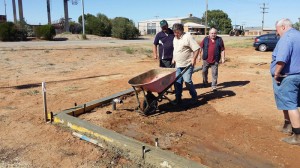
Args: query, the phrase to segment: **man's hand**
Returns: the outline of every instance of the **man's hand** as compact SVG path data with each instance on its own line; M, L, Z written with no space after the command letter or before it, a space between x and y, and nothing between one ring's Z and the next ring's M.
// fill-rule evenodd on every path
M221 63L224 64L225 62L225 58L223 56L221 59Z
M280 84L282 81L285 76L286 78L286 75L276 74L275 73L274 78L276 82L276 83Z
M175 63L176 63L174 59L172 59L172 63L170 64L175 65Z
M281 75L281 72L285 65L285 63L280 61L276 63L275 71L274 74L274 78L277 83L281 83L282 79L287 76L285 75Z
M154 59L158 59L158 56L154 54L153 57Z

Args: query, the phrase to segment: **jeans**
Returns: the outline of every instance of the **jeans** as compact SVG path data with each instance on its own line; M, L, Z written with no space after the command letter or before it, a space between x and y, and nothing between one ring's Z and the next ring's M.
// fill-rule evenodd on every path
M175 83L174 85L175 87L175 93L176 99L180 100L182 96L183 81L185 82L186 86L189 90L189 92L191 96L193 99L197 99L197 93L193 84L192 79L192 75L194 67L192 65L183 75L183 76L178 79ZM186 68L184 67L180 67L176 69L176 77Z
M210 86L215 87L217 86L218 70L218 62L213 63L209 63L205 60L203 60L203 66L202 73L203 79L203 83L206 84L208 83L208 70L210 66L212 70L212 85Z

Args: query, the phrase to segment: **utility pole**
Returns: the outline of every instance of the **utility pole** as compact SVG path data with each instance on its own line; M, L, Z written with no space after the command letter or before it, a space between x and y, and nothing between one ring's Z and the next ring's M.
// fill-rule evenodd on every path
M15 25L17 22L16 9L16 5L15 0L12 0L13 14L14 21Z
M265 3L261 4L264 6L260 7L262 10L261 14L262 13L263 14L262 19L262 31L263 33L264 23L264 14L269 12L266 11L266 9L270 9L268 8L267 8Z
M7 16L6 5L6 0L4 0L5 13L6 18L7 20Z
M51 15L50 4L50 0L47 0L47 10L48 20L48 24L51 25Z
M208 0L206 0L206 6L205 19L205 35L207 35L207 26L208 26L207 22L208 8Z
M84 11L84 0L82 0L82 23L83 31L83 35L85 35L85 24Z
M22 27L23 27L24 21L23 13L23 9L22 0L18 0L19 12L19 19L21 26Z
M64 4L64 8L65 20L64 24L65 32L69 32L69 22L68 7L68 0L63 0Z

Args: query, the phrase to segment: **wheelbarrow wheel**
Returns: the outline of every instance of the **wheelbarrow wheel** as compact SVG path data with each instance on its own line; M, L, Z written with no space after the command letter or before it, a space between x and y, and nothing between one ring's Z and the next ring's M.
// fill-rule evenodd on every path
M147 100L144 100L143 103L143 112L145 115L149 115L154 114L158 106L158 104L156 100L151 101L153 102L147 103Z

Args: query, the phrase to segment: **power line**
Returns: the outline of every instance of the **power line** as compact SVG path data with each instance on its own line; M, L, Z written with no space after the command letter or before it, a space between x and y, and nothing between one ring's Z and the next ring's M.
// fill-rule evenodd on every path
M262 9L261 13L263 14L262 19L262 30L263 32L264 24L264 14L269 12L265 11L270 8L267 8L265 2L264 4L263 2L262 7L259 7Z

